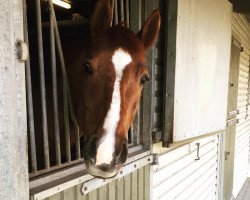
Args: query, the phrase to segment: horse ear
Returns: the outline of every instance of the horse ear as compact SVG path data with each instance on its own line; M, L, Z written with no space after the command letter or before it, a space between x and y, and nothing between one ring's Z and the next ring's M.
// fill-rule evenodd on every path
M154 44L158 35L160 28L160 14L158 10L154 10L150 16L149 16L141 29L137 34L140 39L142 42L145 48L148 49Z
M95 37L105 31L107 28L111 26L112 18L112 10L110 0L100 0L96 3L92 16L91 15L90 28L92 37Z

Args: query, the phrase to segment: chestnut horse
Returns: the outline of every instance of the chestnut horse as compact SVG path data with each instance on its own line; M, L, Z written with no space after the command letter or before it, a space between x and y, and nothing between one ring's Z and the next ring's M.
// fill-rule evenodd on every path
M160 16L159 12L155 10L148 18L140 31L136 34L129 29L123 26L111 26L112 16L112 9L110 4L110 0L99 0L96 5L91 18L90 24L91 38L87 47L82 45L82 48L75 50L71 53L70 64L67 65L68 79L72 97L73 104L79 127L81 137L84 137L84 158L88 172L95 177L108 178L115 176L127 159L128 151L127 140L129 128L134 117L139 103L143 86L149 79L149 75L145 55L147 51L154 43L157 37L160 27ZM54 137L52 128L49 127L49 141L52 148ZM74 130L70 130L71 134L71 146L75 145ZM53 121L51 116L47 116L49 121ZM63 141L61 139L61 146L64 146ZM63 131L61 131L61 138L63 138ZM50 159L53 160L53 155ZM62 158L64 153L62 152Z
M92 40L85 59L80 61L72 70L74 79L70 80L73 93L71 94L75 100L76 104L77 119L79 124L80 131L84 136L86 140L85 149L85 159L87 168L89 173L97 177L108 178L115 176L127 159L128 151L127 141L128 131L137 109L143 87L143 85L150 79L145 56L146 52L154 43L157 37L160 27L160 16L159 12L155 10L148 18L140 31L136 34L129 29L122 26L117 26L111 27L112 13L110 0L99 0L96 5L91 19L90 28Z

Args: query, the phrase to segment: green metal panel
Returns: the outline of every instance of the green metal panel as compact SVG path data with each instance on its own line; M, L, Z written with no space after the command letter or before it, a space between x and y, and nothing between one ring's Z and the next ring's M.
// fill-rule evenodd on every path
M168 0L166 6L166 10L167 14L166 15L165 26L167 27L165 30L165 45L166 49L164 53L164 89L163 96L164 100L163 105L164 103L163 110L164 108L163 117L163 135L162 133L163 146L168 146L172 139L171 137L172 133L171 134L173 123L173 117L174 109L173 111L174 101L175 74L176 42L177 20L177 13L178 1L174 0Z
M138 198L136 199L141 200L143 200L144 196L143 198L144 192L144 184L143 186L144 182L144 173L143 175L144 169L142 168L141 167L138 171L138 188L140 188L140 190L138 192Z
M150 165L146 165L145 167L141 168L126 176L120 179L115 180L106 185L103 186L85 195L83 195L81 191L82 187L82 183L74 187L68 189L64 191L45 199L46 200L132 200L130 199L138 200L136 199L146 200L150 199Z
M111 200L115 200L116 199L115 196L116 196L115 191L116 193L115 181L112 181L112 182L108 184L108 199Z
M147 183L150 182L150 166L148 165L149 166L145 166L144 169L144 190L145 188L144 193L144 199L147 200L145 199L150 199L150 194L151 196L150 192L151 192L150 188L150 184Z
M82 195L81 191L82 187L82 184L77 185L75 188L74 186L74 191L76 195L75 199L76 197L76 200L87 200L86 195ZM105 200L104 197L103 200Z
M130 188L131 179L130 181L131 178L129 174L128 176L124 177L124 192L123 190L124 194L123 193L124 197L124 200L129 199L130 195L131 187Z
M107 197L108 192L108 188L107 185L103 185L105 186L100 187L97 192L98 194L98 199L101 199L106 200L107 199L108 200L108 195ZM81 196L85 196L83 195L81 194Z

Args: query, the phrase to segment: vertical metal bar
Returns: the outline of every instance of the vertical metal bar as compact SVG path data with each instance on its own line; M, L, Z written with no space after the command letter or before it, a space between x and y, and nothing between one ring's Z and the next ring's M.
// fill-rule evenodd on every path
M120 21L123 22L124 22L124 1L122 0L120 0L120 18L121 16Z
M36 149L35 136L34 123L33 104L32 91L31 76L30 63L30 59L28 58L25 64L26 80L26 92L27 100L28 116L28 120L29 140L29 146L31 154L31 168L32 172L36 172L37 170L37 164ZM23 1L24 11L24 38L27 45L29 44L28 33L27 14L27 12L26 1Z
M140 108L138 107L133 123L133 133L132 131L133 135L133 144L136 145L140 144L140 133L139 129L140 125Z
M51 63L52 79L52 83L53 101L54 121L55 140L56 159L56 164L59 165L61 164L61 159L60 142L59 123L58 104L57 85L57 80L56 65L56 61L55 42L55 37L54 30L53 17L51 12L50 14L50 41L51 59Z
M77 123L77 120L74 114L74 112L72 100L69 95L69 107L71 118L75 128L74 131L75 131L76 143L76 158L79 159L81 158L80 145L79 129L79 127ZM70 96L70 91L68 86L68 93Z
M41 11L40 0L36 0L36 18L37 32L38 52L39 62L40 78L40 82L41 98L42 116L43 136L43 142L45 166L46 169L50 167L49 149L48 136L47 116L46 105L46 98L45 83L44 64L43 45L42 33L41 16Z
M55 39L59 57L60 62L62 71L63 87L63 102L64 120L65 135L66 153L66 161L69 162L71 161L70 142L69 124L68 105L69 105L68 100L68 90L69 92L68 85L67 77L64 59L60 38L58 27L56 23L56 18L53 5L52 0L48 0L51 14L52 14L53 18L54 27L55 31Z
M130 127L129 132L130 136L129 134L130 138L130 144L131 142L134 146L134 122L133 122Z
M115 25L119 24L118 23L118 11L117 0L114 0L114 10L113 10L115 18L114 16L114 19Z
M139 105L137 112L137 122L136 126L137 130L136 137L136 142L138 145L142 143L142 141L140 141L141 139L140 135L142 134L140 130L140 122L141 124L140 120L141 122L140 118L141 120L140 113L140 107Z
M129 16L130 18L129 13L129 0L126 0L126 24L128 28L129 26L129 21L130 19Z
M113 25L114 19L114 7L115 1L113 0L111 0L111 4L112 16L111 27Z
M69 162L71 161L70 143L70 139L69 126L69 121L68 106L68 102L67 81L66 74L64 73L62 74L63 78L63 103L64 119L65 136L66 152L66 161Z

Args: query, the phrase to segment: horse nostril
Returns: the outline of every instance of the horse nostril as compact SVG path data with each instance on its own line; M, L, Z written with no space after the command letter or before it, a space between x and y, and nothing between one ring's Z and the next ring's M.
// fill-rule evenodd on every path
M128 150L127 143L123 143L122 150L120 155L118 159L118 163L123 164L125 163L128 155Z
M106 164L100 164L102 165L98 165L98 167L101 171L105 172L109 171L110 167L110 165Z

